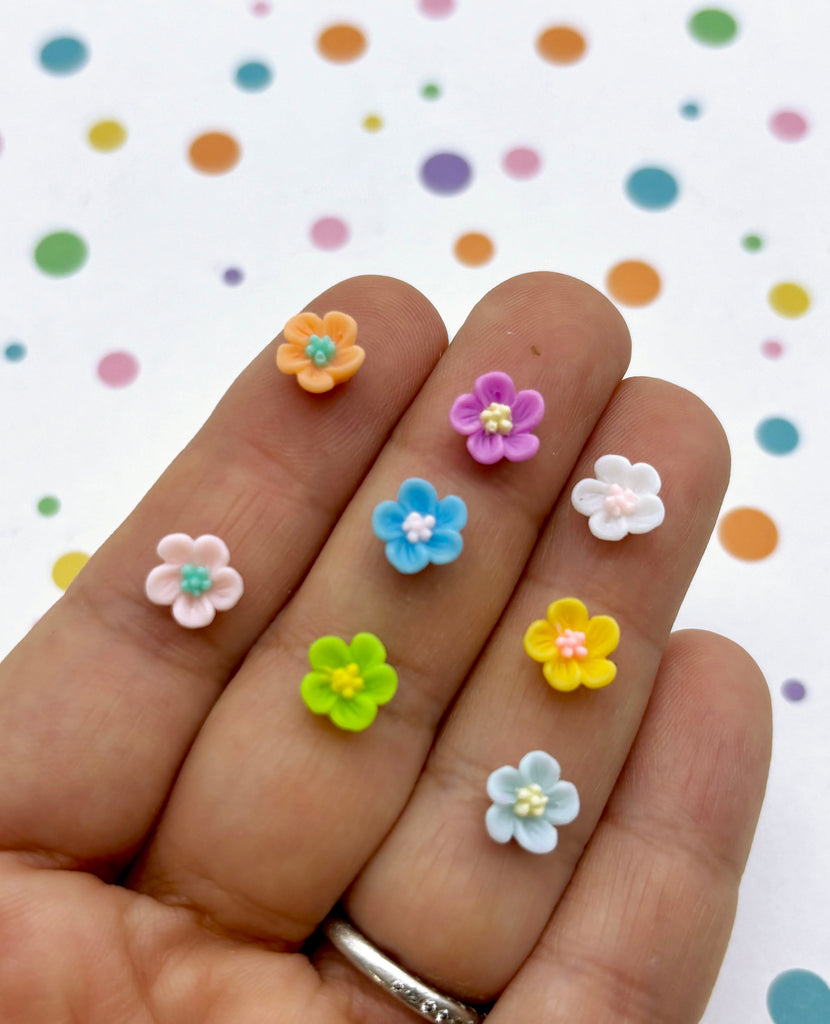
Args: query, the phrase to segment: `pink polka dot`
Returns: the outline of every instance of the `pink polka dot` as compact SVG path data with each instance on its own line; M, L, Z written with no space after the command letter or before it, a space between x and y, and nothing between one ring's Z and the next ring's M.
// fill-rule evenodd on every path
M271 13L271 8L270 4L261 0L257 0L257 2L253 3L251 7L251 13L257 16L265 16Z
M774 136L783 141L799 141L807 134L809 126L805 117L796 111L786 110L781 110L772 115L767 125Z
M763 342L761 346L762 354L768 358L773 359L779 358L783 355L784 347L780 341L772 339L768 339Z
M311 227L310 234L313 244L320 249L333 250L340 248L349 240L349 229L344 221L336 217L325 217L316 221Z
M444 17L453 13L455 6L454 0L420 0L419 6L422 13L429 17Z
M132 383L138 375L139 369L138 359L130 353L122 351L117 351L106 354L97 364L97 373L100 380L106 385L112 387L123 387Z
M502 164L504 171L512 177L521 179L533 177L540 170L541 160L537 152L529 148L523 147L518 147L507 152L503 157Z

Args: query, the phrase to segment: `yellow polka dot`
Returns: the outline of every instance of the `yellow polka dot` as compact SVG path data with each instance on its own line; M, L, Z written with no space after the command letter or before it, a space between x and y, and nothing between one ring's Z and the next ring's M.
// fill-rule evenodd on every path
M126 140L127 134L125 127L117 121L111 120L102 120L91 126L88 132L88 140L92 148L100 152L111 152L120 148Z
M768 294L768 301L773 310L780 315L789 318L797 318L806 313L810 305L810 297L806 290L799 284L792 282L780 282L772 287Z
M362 125L364 129L370 132L378 132L383 126L383 120L379 115L373 114L369 114L363 120Z
M73 551L60 556L55 562L52 569L52 577L56 585L62 590L66 590L87 562L90 556L83 552Z

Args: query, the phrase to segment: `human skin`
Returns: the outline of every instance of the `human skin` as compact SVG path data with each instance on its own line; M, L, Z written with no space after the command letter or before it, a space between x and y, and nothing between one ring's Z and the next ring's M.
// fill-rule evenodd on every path
M201 431L0 669L0 1020L20 1024L300 1024L402 1024L417 1019L315 938L320 923L340 900L359 929L409 969L463 1000L493 1002L491 1024L670 1024L700 1020L728 940L741 876L763 796L771 745L767 686L749 655L723 637L699 631L671 632L676 612L713 528L730 469L727 443L713 414L695 396L661 380L625 379L630 337L621 317L600 293L567 276L537 272L506 281L478 302L450 347L439 315L418 291L390 278L362 277L340 283L301 308L348 311L357 321L367 360L355 378L324 396L309 395L276 370L272 344L239 376ZM399 691L366 732L348 734L309 712L298 696L310 642L327 633L350 639L363 630L381 637L399 674ZM581 813L544 857L491 841L484 828L487 774L536 748L551 752L580 791ZM145 598L143 585L162 535L178 531L222 536L247 587L240 603L202 630L185 630ZM521 648L525 627L562 596L575 596L621 624L617 679L603 690L557 694ZM463 553L455 562L406 577L395 572L370 528L372 509L410 476L421 476L468 503ZM448 423L447 409L478 375L495 368L545 395L540 452L531 462L480 466ZM595 539L569 501L571 488L608 451L651 463L661 472L666 518L659 530L612 544Z

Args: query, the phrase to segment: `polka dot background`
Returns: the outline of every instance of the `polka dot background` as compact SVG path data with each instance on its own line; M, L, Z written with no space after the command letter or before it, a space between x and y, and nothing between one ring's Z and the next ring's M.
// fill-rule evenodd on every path
M0 498L0 554L10 585L0 597L0 654L8 650L65 588L205 418L235 375L313 295L350 273L381 272L408 279L428 295L454 332L483 292L510 275L544 268L582 277L609 296L628 320L634 343L632 371L667 378L701 395L723 421L733 453L732 478L712 541L677 622L722 632L746 646L767 676L776 722L776 742L770 782L727 960L704 1020L816 1024L830 1020L830 935L824 919L830 900L830 821L821 800L830 785L830 685L823 646L830 488L824 468L830 460L830 212L825 169L830 106L825 69L830 7L804 3L785 19L776 0L745 4L674 4L514 5L507 23L502 0L343 0L339 5L259 0L213 6L209 20L196 0L181 0L182 15L160 36L151 5L125 0L91 15L75 4L56 23L43 4L11 5L0 14L0 70L8 100L0 112L0 213L3 241L0 281L0 412L5 467ZM691 516L694 509L668 508L668 516Z

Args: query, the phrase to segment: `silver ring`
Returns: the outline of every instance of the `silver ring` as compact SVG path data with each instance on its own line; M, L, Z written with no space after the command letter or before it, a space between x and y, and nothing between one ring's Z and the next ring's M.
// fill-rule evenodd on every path
M348 922L342 918L330 917L324 923L322 927L327 938L352 965L391 995L427 1020L441 1024L480 1024L484 1019L484 1014L457 1000L436 990L402 968L374 946Z

